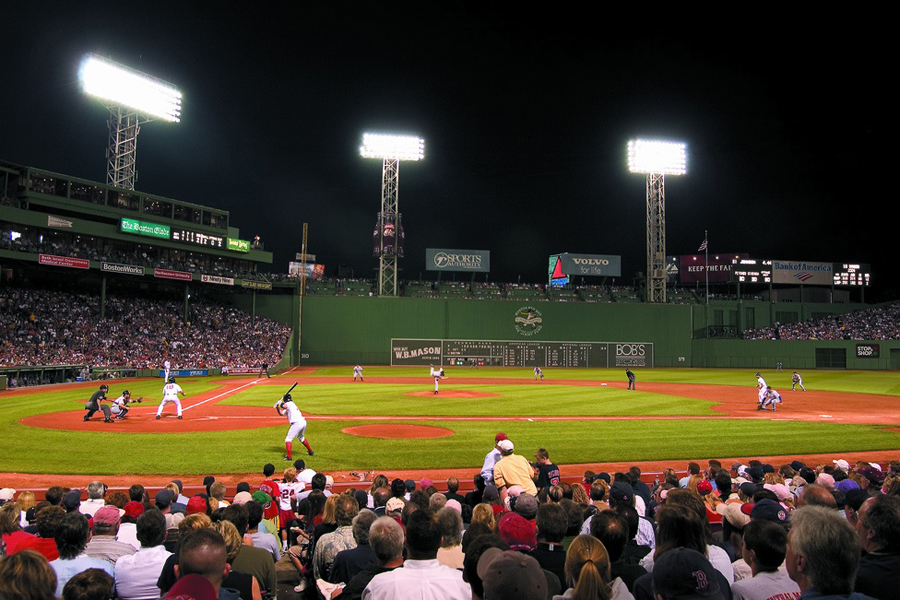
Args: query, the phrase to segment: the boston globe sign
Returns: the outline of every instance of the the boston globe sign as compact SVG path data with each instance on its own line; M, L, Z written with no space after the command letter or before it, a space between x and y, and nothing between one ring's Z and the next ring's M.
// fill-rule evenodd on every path
M471 272L486 273L490 271L490 252L482 250L470 250L426 248L426 270L439 271Z

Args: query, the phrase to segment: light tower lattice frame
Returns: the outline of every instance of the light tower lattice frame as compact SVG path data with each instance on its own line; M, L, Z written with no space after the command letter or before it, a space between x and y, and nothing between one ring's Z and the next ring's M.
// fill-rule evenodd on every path
M661 173L648 173L646 182L647 224L646 240L647 264L646 288L648 302L666 303L667 299L666 276L666 221L665 198L665 176Z
M137 180L136 158L137 148L137 140L141 124L152 120L148 118L143 118L136 112L120 105L106 104L110 112L110 117L108 121L109 135L109 143L106 154L107 162L107 183L126 190L134 190Z
M399 239L395 239L393 243L389 246L385 244L385 235L380 235L379 267L378 280L378 296L398 296L398 253L400 248ZM398 202L399 172L400 160L395 158L383 158L382 189L380 223L382 227L388 215L392 215L399 221ZM399 226L396 231L399 237Z

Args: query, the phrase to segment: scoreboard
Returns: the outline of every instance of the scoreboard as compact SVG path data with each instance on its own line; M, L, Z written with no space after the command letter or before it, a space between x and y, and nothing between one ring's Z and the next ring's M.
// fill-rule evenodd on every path
M548 367L576 367L653 366L653 344L638 342L579 342L523 341L455 340L433 340L391 339L391 365L422 365L465 366Z

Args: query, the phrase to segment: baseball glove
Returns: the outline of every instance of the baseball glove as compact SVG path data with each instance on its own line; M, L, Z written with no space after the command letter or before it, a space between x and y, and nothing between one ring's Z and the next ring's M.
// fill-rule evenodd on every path
M133 402L142 403L143 397L144 396L141 396L136 399L132 400Z

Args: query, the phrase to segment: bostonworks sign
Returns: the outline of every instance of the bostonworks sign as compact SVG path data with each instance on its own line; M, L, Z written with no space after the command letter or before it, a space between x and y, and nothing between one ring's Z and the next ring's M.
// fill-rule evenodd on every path
M442 249L426 248L426 269L437 271L482 272L490 272L490 251L472 250Z

